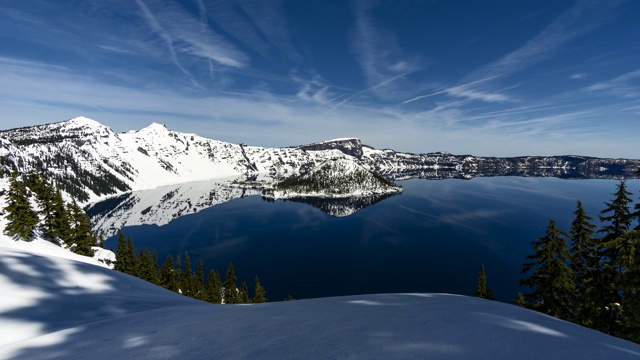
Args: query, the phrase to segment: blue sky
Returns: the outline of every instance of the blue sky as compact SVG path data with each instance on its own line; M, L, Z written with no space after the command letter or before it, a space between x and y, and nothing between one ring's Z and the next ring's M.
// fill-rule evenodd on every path
M497 156L572 154L640 158L640 1L601 0L479 1L398 0L394 1L264 0L28 0L0 2L0 107L3 129L59 121L84 115L120 131L139 129L153 122L163 123L173 130L193 133L219 140L265 146L288 146L340 137L358 137L371 146L414 152L447 151L452 153Z

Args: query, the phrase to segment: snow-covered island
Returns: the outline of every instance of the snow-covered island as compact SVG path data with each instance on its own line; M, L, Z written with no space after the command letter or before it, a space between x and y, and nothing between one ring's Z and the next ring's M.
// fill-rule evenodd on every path
M345 198L357 196L366 196L397 193L401 192L402 188L360 165L356 161L345 159L330 159L298 176L293 176L275 184L271 188L266 188L261 192L264 197L276 199L285 199L305 197L330 198Z

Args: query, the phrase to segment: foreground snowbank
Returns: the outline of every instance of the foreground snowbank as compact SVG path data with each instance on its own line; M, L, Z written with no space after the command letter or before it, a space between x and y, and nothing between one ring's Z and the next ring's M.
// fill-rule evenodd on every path
M588 329L510 305L473 298L442 294L395 294L367 295L248 305L211 305L184 297L129 276L105 268L58 257L51 257L0 247L0 358L44 359L57 358L72 359L273 358L365 358L369 359L420 358L475 359L635 359L640 357L640 346Z

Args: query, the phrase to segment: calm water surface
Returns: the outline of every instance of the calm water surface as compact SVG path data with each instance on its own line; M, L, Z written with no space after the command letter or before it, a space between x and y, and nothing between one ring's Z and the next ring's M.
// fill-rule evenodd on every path
M124 228L125 234L131 236L136 248L146 247L157 251L161 264L166 256L188 253L192 260L203 259L206 268L218 268L223 276L229 261L233 261L239 279L252 287L254 275L258 274L271 301L278 301L289 295L299 299L353 294L395 292L441 292L471 295L475 289L475 281L482 263L486 267L489 286L499 301L511 301L518 294L521 265L531 251L530 242L543 235L549 218L553 218L561 228L568 230L575 208L575 199L581 199L588 213L595 218L615 190L616 180L564 180L552 178L529 178L499 177L464 180L412 180L400 182L406 191L346 217L332 217L309 205L292 202L267 202L256 196L233 200L175 220L162 227L149 225ZM640 180L629 180L628 184L636 201ZM115 238L107 240L107 247L115 247Z

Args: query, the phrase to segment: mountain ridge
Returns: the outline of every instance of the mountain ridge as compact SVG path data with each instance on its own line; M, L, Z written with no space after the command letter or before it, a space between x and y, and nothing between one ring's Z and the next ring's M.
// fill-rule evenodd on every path
M231 143L205 138L195 134L176 132L161 124L153 123L143 129L117 133L107 126L86 117L78 117L65 121L0 131L0 173L4 176L12 171L26 172L37 171L56 183L66 193L85 204L129 191L151 189L162 186L230 177L263 177L280 180L302 173L328 160L344 159L357 162L365 168L390 180L401 180L411 178L457 178L468 179L478 176L543 176L596 178L601 177L628 178L640 167L640 160L624 159L605 159L574 155L556 156L527 156L507 158L457 155L441 152L416 154L400 152L388 149L381 150L365 145L357 138L343 138L290 147L270 148Z

